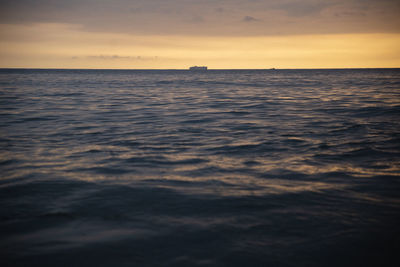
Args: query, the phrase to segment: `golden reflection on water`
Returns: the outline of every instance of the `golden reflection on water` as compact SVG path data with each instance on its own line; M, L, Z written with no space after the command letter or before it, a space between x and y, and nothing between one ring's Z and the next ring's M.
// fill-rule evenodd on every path
M168 188L190 194L211 194L225 196L237 196L294 193L305 191L315 192L330 189L340 190L350 186L336 181L343 178L341 173L354 177L363 178L378 176L396 176L400 171L400 165L397 161L381 163L384 168L362 167L350 163L315 165L304 163L308 159L303 155L294 155L274 159L263 157L249 157L244 160L233 156L217 155L209 155L200 159L206 160L193 164L182 164L187 160L196 159L196 153L165 154L162 159L166 163L156 166L145 162L138 165L125 163L128 170L122 173L118 172L119 166L115 166L115 173L104 173L96 172L96 168L107 168L110 160L128 160L133 157L140 159L144 154L133 152L127 148L118 148L111 146L90 145L85 147L65 148L57 148L47 152L38 147L33 160L29 155L21 156L20 160L24 161L17 170L3 172L1 180L11 180L21 177L32 175L43 177L64 178L92 182L120 183L124 184L131 183L144 186L149 185ZM337 180L333 183L330 179L316 181L312 178L309 182L307 177L321 176L326 174ZM292 175L301 174L305 179L293 179ZM1 158L6 159L10 157L10 153L2 153ZM239 142L235 145L249 145L253 143ZM98 157L98 163L93 162L94 157ZM89 153L85 158L81 153ZM157 184L151 181L164 181ZM93 155L89 152L98 152ZM255 163L249 165L249 161Z

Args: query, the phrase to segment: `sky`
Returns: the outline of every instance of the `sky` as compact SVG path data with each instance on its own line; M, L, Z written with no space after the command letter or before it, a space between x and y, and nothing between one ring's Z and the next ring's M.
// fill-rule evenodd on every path
M77 68L124 69L185 69L194 65L205 65L213 69L316 68L361 68L400 67L400 0L127 0L0 0L0 68Z

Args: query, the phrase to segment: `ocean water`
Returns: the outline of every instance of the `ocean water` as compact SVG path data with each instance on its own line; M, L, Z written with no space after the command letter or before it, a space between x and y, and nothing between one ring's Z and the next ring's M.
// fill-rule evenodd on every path
M400 246L400 69L292 70L219 70L203 72L168 70L13 70L1 69L0 77L0 266L399 266L398 253Z

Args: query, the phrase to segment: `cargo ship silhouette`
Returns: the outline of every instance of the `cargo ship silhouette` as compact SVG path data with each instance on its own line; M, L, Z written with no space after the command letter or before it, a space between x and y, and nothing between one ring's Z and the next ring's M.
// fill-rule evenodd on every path
M193 66L188 69L191 71L206 71L208 68L205 66Z

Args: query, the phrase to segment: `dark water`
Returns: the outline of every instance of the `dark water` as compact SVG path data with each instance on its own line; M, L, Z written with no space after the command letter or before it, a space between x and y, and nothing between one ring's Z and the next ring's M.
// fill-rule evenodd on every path
M189 72L183 71L4 70L0 71L0 266L398 266L400 206L400 70L289 70Z

